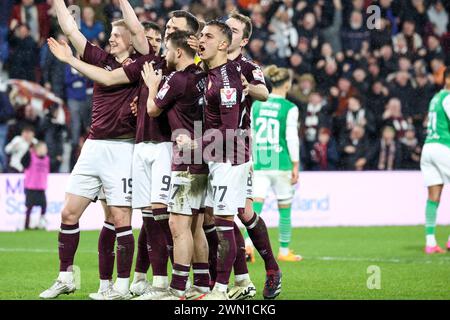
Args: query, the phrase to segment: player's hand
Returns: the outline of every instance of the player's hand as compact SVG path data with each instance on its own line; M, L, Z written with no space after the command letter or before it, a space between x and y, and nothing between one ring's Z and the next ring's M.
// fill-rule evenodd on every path
M47 39L47 42L50 50L56 58L62 62L67 63L68 63L71 58L73 58L73 53L71 49L67 43L63 39L59 42L53 38L51 37Z
M155 70L153 69L153 65L147 62L143 65L143 69L141 72L141 74L145 83L148 87L154 86L158 87L162 79L162 74L161 70Z
M199 51L199 41L196 36L192 35L191 35L187 41L188 45L194 50L197 52Z
M199 146L198 145L196 141L191 139L188 135L182 134L181 134L176 137L176 142L179 148L182 149L195 149Z
M244 75L241 74L241 80L242 82L244 95L247 96L249 93L250 87L249 89L249 84L247 80Z
M138 97L136 96L130 104L131 111L134 116L137 116L138 110Z

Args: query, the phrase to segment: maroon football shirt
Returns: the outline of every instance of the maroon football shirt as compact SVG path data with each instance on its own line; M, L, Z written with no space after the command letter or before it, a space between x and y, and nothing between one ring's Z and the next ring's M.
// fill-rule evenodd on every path
M218 67L209 70L208 74L207 87L205 94L206 105L205 110L205 130L209 130L204 134L204 148L210 149L212 144L218 145L216 139L210 137L220 133L223 140L223 148L214 148L215 152L210 155L205 151L205 161L224 162L230 161L233 164L240 164L244 162L243 153L245 146L241 145L241 140L235 138L241 126L244 107L243 103L243 90L240 67L238 63L229 60L228 62ZM233 136L227 136L227 130L233 130Z
M206 75L197 65L193 64L185 68L184 70L171 72L162 83L155 99L155 103L157 107L167 112L169 123L174 141L179 134L186 134L192 139L196 138L201 139L202 132L203 110L202 106ZM185 154L179 148L175 141L173 144L173 156L172 171L185 171L189 170L190 173L207 173L207 166L203 163L201 150L200 148ZM196 160L194 152L200 152ZM198 132L194 133L196 123Z
M131 82L139 82L138 101L138 108L135 143L152 141L156 143L165 142L171 142L171 132L167 117L167 113L163 113L157 118L150 117L147 113L147 102L149 91L141 75L141 71L143 70L143 66L145 62L153 62L153 66L155 70L162 69L164 74L166 71L166 62L164 58L148 54L137 59L135 64L131 64L124 67L124 71Z
M110 86L105 86L95 83L92 101L92 121L88 139L109 139L118 137L127 134L134 134L135 130L135 120L130 108L130 103L139 91L138 83ZM83 60L88 63L105 69L111 71L115 69L120 68L124 65L118 62L115 57L98 47L87 42L83 56ZM133 54L125 63L133 64L140 54Z
M248 83L253 85L257 85L261 84L266 85L263 73L260 67L253 61L245 57L240 54L234 61L240 65L242 74L246 79ZM247 95L244 100L245 110L242 126L243 129L251 129L251 107L254 101L254 99L249 95Z

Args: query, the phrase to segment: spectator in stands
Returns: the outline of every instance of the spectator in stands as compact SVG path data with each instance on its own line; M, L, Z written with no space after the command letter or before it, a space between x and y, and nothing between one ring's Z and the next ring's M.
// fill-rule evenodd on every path
M14 137L10 143L6 145L5 150L6 154L10 155L10 160L9 165L8 172L13 173L21 173L24 169L21 160L26 153L32 145L36 144L38 141L35 137L35 132L33 127L28 126L23 128L21 134L18 136Z
M10 19L10 29L14 30L18 24L26 24L30 30L30 34L34 41L40 45L41 45L45 42L49 35L50 27L48 12L50 8L46 2L37 4L34 3L34 0L21 0L21 3L14 6L12 12Z
M404 137L400 139L401 146L402 152L401 169L410 170L420 170L420 163L421 151L422 149L416 136L415 129L411 125L405 133Z
M8 60L9 78L22 79L32 81L36 81L36 68L38 64L39 49L37 44L30 34L30 30L26 24L18 24L10 34L9 40L11 51Z
M61 106L53 105L48 111L45 117L42 119L42 123L40 128L44 134L44 140L47 145L49 149L50 165L50 171L54 173L58 173L62 162L63 152L63 134L66 128L65 125L65 117L63 108Z
M6 155L4 149L7 140L8 132L8 121L14 117L15 115L7 94L3 89L6 89L1 87L0 92L0 172L5 172L7 169L7 162Z
M89 116L89 112L88 111L89 107L86 103L87 93L86 94L87 79L76 70L68 65L65 66L65 79L67 102L71 116L70 121L71 142L72 146L78 145L81 132L86 130L89 124L88 120Z
M331 113L327 104L327 101L323 98L319 92L312 92L309 98L309 102L305 108L300 108L300 117L301 121L300 128L302 132L301 136L304 140L307 146L308 151L312 147L313 143L317 141L318 131L320 127L331 127Z
M391 96L396 97L401 101L402 113L407 117L411 117L413 108L412 105L413 88L410 80L410 76L408 72L404 71L399 71L394 74L394 78L391 82L389 87L389 91Z
M421 37L415 30L415 21L408 18L403 23L402 32L396 35L393 40L394 51L401 54L406 54L413 55L417 53L423 46L423 42Z
M436 35L441 36L447 31L447 27L449 22L449 16L447 11L446 13L442 0L433 0L432 3L433 3L430 7L427 12L429 20L433 25L434 26L433 31Z
M402 105L400 99L394 97L389 100L385 108L385 111L382 116L383 126L390 126L394 128L397 138L403 137L405 133L409 126L408 121L404 117L402 111Z
M334 139L331 135L331 132L329 128L321 128L320 127L317 140L308 154L308 152L304 152L308 158L306 161L308 169L315 171L327 171L336 170L339 159L339 155L337 149L336 143Z
M114 21L122 18L122 13L120 8L120 4L119 0L111 0L111 2L104 7L104 13L106 17L108 22L110 23Z
M342 24L342 0L333 0L334 8L334 13L331 25L321 30L321 34L324 42L329 42L334 52L338 52L342 51L342 45L341 41L340 32Z
M396 132L394 128L390 126L385 126L382 130L382 134L381 138L377 143L372 152L371 160L372 162L371 167L376 170L394 170L400 168L402 159L401 146L399 142L396 138Z
M365 169L367 164L369 153L369 144L365 135L365 131L363 127L359 126L355 126L351 131L349 136L341 143L340 152L340 168L343 170L355 170L360 171Z
M53 92L58 98L65 99L65 94L64 81L66 64L58 60L49 50L47 44L44 44L41 50L41 53L43 62L42 69L42 78L45 88ZM64 34L59 33L57 36L57 41L63 41L67 42L68 40Z
M89 6L83 8L82 14L81 27L81 31L88 41L92 42L97 44L105 42L105 35L104 24L100 20L96 20L95 13L94 9Z
M344 51L350 51L354 53L360 52L363 47L363 43L366 42L368 47L368 44L370 37L369 33L365 26L362 13L358 11L352 11L350 19L350 27L343 27L341 32L341 36L342 46Z
M337 87L331 87L330 92L332 101L333 109L335 109L335 116L339 117L345 114L347 110L349 99L354 96L358 93L356 89L352 85L351 80L348 76L340 77L337 83Z
M345 141L347 137L355 126L364 127L366 135L370 138L374 137L376 131L376 127L375 122L373 119L373 115L367 109L363 107L361 97L358 95L353 95L348 100L348 104L347 111L342 115L336 118L335 125L335 131L339 140L337 141Z

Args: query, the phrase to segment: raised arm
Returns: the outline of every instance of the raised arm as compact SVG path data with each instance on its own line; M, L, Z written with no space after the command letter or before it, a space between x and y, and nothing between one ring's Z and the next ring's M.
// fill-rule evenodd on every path
M98 83L104 86L109 86L121 84L130 83L130 81L123 68L119 68L112 71L108 71L104 69L87 63L81 60L74 57L72 51L66 42L62 41L59 44L54 38L49 38L47 42L48 42L49 48L56 58L61 61L70 65L85 76L93 81Z
M58 22L61 28L64 33L69 39L72 44L75 48L78 53L82 56L84 52L87 41L85 37L78 28L77 24L74 19L70 13L63 0L55 0L54 3L57 16Z
M128 0L120 0L120 6L126 24L131 33L131 38L133 46L137 52L143 55L149 54L150 50L150 47L148 43L147 39L145 35L145 30L139 21L133 9Z

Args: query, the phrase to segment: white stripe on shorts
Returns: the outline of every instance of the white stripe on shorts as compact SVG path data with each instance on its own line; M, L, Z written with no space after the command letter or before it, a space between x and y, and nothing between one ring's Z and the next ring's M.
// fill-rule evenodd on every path
M128 230L128 231L121 232L116 234L116 237L121 237L125 236L130 235L132 234L132 230Z
M78 227L77 229L69 230L60 229L60 233L67 234L75 234L80 232L80 230Z

